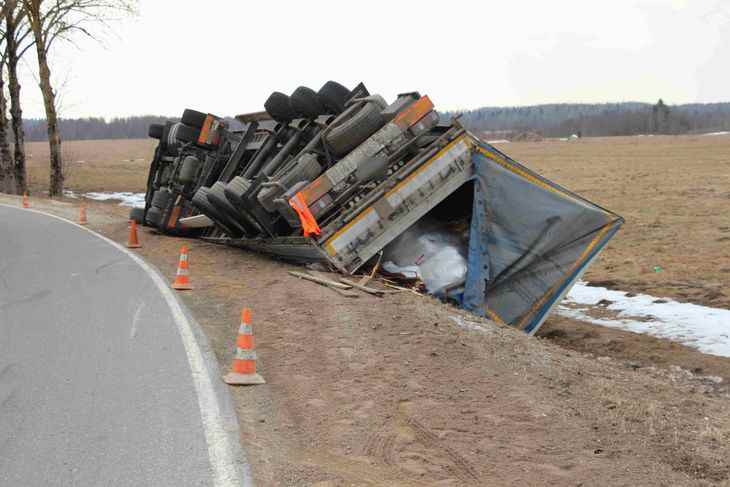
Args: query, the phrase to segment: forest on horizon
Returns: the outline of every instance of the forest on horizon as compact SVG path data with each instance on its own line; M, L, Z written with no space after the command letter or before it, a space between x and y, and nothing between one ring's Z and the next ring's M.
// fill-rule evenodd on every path
M471 110L443 112L442 117L460 116L463 124L472 130L482 132L534 132L546 137L566 137L576 133L585 136L610 136L652 134L688 134L730 130L730 103L700 103L677 105L667 105L661 99L655 104L632 102L593 104L549 104L519 107L484 107ZM61 119L60 125L62 140L120 139L146 138L149 125L177 119L171 117L147 115L113 118L109 120L99 117ZM23 122L27 141L47 141L47 126L44 119L27 119Z

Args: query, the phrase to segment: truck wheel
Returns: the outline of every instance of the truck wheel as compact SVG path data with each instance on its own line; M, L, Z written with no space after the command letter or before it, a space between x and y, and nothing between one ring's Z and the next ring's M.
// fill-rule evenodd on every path
M275 120L279 122L287 123L296 117L293 109L292 109L290 97L283 93L279 92L273 92L265 102L264 107L267 113Z
M219 213L227 217L230 224L240 230L242 235L248 235L251 231L251 224L244 214L237 209L226 197L224 189L226 184L220 181L210 187L207 196L209 203L219 211Z
M193 195L192 204L202 213L210 218L229 236L235 238L240 238L242 234L239 230L232 228L225 218L215 207L211 205L208 199L208 196L210 188L203 186Z
M344 110L346 101L351 97L351 91L344 86L334 81L327 81L320 89L317 94L320 101L328 114L339 114Z
M326 111L315 91L305 86L300 86L294 91L290 97L290 101L292 109L297 115L307 119L314 119L326 113Z
M225 194L227 199L237 207L244 207L243 197L251 187L251 181L239 176L237 176L228 183L224 189Z
M152 199L151 206L161 209L161 208L165 208L168 204L172 196L170 190L166 188L158 189L154 194Z
M158 228L162 218L162 213L161 209L153 206L148 209L145 216L145 221L147 226Z
M151 124L148 129L148 136L155 139L160 140L162 137L164 129L164 126L160 124Z
M130 211L129 219L134 221L138 224L144 224L145 222L145 209L143 208L132 208Z
M185 109L182 116L181 121L182 124L195 128L200 129L202 128L208 115L205 113L190 109Z
M170 137L174 139L176 143L181 142L196 143L200 136L200 130L183 124L179 123L171 128L170 133ZM171 142L170 145L174 145Z
M384 125L385 122L381 113L385 105L385 101L380 102L368 101L361 108L350 111L349 109L342 113L330 126L334 126L326 136L325 141L335 155L342 157L354 149Z

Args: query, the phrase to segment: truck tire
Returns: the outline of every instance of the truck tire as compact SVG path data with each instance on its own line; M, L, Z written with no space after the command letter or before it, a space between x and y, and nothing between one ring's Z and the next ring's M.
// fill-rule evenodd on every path
M320 89L317 94L320 101L328 114L340 114L345 109L345 102L351 97L351 91L344 86L334 81L327 81Z
M165 208L168 204L172 196L170 190L166 188L163 188L156 191L153 196L151 206L161 209Z
M360 108L350 113L346 111L331 124L334 125L325 138L325 141L334 154L341 157L347 154L363 142L383 126L385 122L381 113L383 109L384 101L382 106L379 102L368 101Z
M256 232L252 231L252 225L247 216L237 209L227 198L224 191L225 183L219 181L212 185L208 192L207 197L212 206L218 210L220 214L226 217L230 220L231 226L235 226L245 236Z
M251 181L240 176L237 176L228 183L224 189L225 196L232 204L238 208L244 208L245 204L242 197L247 193L251 186Z
M273 92L265 102L264 107L266 111L276 122L287 123L295 118L294 110L292 109L290 97L283 93L279 92Z
M173 126L170 131L170 138L174 139L175 143L183 142L188 143L197 143L200 136L200 130L183 124L179 123ZM169 145L173 145L174 144L168 141Z
M147 226L155 227L155 228L159 227L162 217L162 209L152 206L147 211L145 215L145 222Z
M229 236L235 238L240 238L242 234L239 230L231 227L227 220L215 207L211 205L208 199L208 196L210 188L203 186L193 195L192 204L201 212L213 220L219 228L220 228Z
M145 222L145 208L133 208L130 210L129 219L136 222L135 223L143 225Z
M151 124L148 129L148 136L154 139L161 140L163 135L164 127L162 124Z
M290 97L291 106L296 115L310 120L326 113L326 111L315 91L305 86L299 86L292 94Z
M181 121L182 124L195 128L200 129L202 128L208 115L205 113L190 109L185 109L182 116Z

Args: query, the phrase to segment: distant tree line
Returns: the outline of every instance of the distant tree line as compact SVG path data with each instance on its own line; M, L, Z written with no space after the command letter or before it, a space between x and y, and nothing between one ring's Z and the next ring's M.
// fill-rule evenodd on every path
M554 104L519 107L487 107L465 111L443 113L444 117L461 115L461 122L473 131L534 131L548 137L566 137L576 133L585 136L613 136L647 134L686 134L719 131L730 131L730 103L687 104L683 105L667 105L661 99L655 104L631 102L603 104Z
M175 118L169 117L148 115L119 118L114 118L107 121L103 118L97 117L70 119L60 119L59 124L61 136L64 140L118 139L131 139L147 137L149 124L162 123ZM33 141L47 141L47 124L45 119L25 119L24 126L26 140Z
M576 133L585 136L612 136L646 134L683 134L716 131L730 131L730 103L692 104L670 106L660 100L654 105L634 102L601 104L555 104L520 107L486 107L462 112L443 112L444 117L461 116L461 121L472 130L501 132L505 131L522 132L534 131L548 137L566 137ZM146 138L150 124L179 120L175 117L147 115L107 119L98 117L59 119L60 135L65 140L126 139ZM47 125L45 119L25 119L23 124L26 141L47 141ZM237 123L231 118L225 118L232 123Z

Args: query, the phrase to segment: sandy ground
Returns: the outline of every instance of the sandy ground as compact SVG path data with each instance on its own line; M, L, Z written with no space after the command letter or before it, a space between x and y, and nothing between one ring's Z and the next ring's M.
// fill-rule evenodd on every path
M195 290L181 295L205 330L224 369L230 363L241 306L252 307L260 370L269 383L262 386L232 389L242 428L242 439L259 485L307 485L330 486L361 485L593 485L659 486L730 485L730 398L725 384L704 374L728 376L728 363L667 342L592 326L555 318L545 335L552 340L533 338L470 316L430 298L403 293L378 298L364 294L352 299L286 274L293 267L250 253L197 241L165 237L143 230L141 254L173 279L179 246L184 242L191 247L191 274ZM92 201L89 212L92 227L119 241L126 240L125 208ZM52 204L33 198L33 206L76 218L76 204ZM613 342L628 343L631 337L645 348L621 348ZM581 329L586 339L570 341Z
M668 341L552 316L535 339L475 318L430 298L404 293L378 298L365 294L353 299L287 275L290 266L254 254L189 240L194 290L182 296L204 328L224 369L230 364L241 306L252 307L260 370L268 382L265 386L232 389L242 427L242 439L259 485L628 485L730 485L730 405L729 401L730 359L710 356ZM629 137L578 141L505 144L499 148L559 183L625 216L627 224L585 276L589 281L613 288L730 309L730 221L725 213L730 199L730 137ZM118 142L98 141L73 145L79 163L69 182L77 190L141 190L139 154L149 149L149 141ZM144 231L140 253L172 280L181 240ZM126 211L112 204L90 202L90 226L121 242L126 239ZM32 205L75 220L78 201L51 202L34 197ZM43 174L42 164L34 165L34 175ZM18 198L0 197L18 205Z

